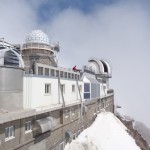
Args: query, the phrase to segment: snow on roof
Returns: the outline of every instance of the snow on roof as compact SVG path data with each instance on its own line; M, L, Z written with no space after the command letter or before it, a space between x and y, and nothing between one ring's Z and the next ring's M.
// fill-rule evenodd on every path
M69 144L66 145L65 150L89 150L140 150L140 149L136 144L134 139L127 133L127 129L120 121L115 115L109 112L101 112L97 117L94 123L88 128L81 133L76 140L74 140Z

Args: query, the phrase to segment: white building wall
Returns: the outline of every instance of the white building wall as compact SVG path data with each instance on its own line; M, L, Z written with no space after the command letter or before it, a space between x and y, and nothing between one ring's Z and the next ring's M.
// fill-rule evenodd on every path
M64 84L65 86L65 92L63 93L64 99L66 103L70 103L74 101L80 100L80 97L79 92L77 86L77 82L74 80L66 80L62 79L60 80L61 84ZM82 92L81 95L83 100L83 83L80 81L78 81L78 85L80 86L81 84L82 88ZM72 91L72 85L75 85L75 92ZM62 102L62 97L60 96L61 104Z
M51 78L33 77L24 77L24 107L27 108L33 108L47 106L54 104L58 104L59 103L58 98L58 80L54 78L53 79ZM51 84L51 93L46 94L45 91L45 84Z
M31 76L25 76L23 82L24 80L23 89L24 107L25 108L33 108L49 106L51 105L63 103L62 100L62 96L60 92L60 88L58 84L58 78L43 77ZM76 80L62 79L60 79L60 83L65 85L65 93L63 93L64 97L65 103L70 103L79 100L80 102L80 97L79 92L77 88L77 84ZM49 94L45 94L45 84L51 84L51 93ZM83 84L80 80L78 83L78 85L82 85L82 91L81 95L83 99ZM72 85L75 85L75 92L72 92Z

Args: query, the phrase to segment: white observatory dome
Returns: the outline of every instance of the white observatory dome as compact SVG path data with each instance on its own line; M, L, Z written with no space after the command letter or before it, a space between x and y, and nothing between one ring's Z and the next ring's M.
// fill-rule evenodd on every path
M48 44L49 46L49 38L48 37L43 31L39 30L33 30L31 33L30 32L26 38L26 43L37 43Z

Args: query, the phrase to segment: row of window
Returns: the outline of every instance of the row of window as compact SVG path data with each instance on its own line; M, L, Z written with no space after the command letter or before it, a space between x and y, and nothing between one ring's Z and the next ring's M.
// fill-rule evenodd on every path
M7 141L11 139L15 138L15 126L11 126L6 128L5 129L5 141ZM25 134L31 132L32 130L32 126L31 121L29 121L25 123Z
M79 79L79 75L77 74L66 72L52 69L40 67L38 67L38 75L43 75L47 76L58 77L72 79Z
M74 107L72 107L70 112L72 113L70 114L68 109L65 110L65 118L68 118L71 114L74 115L75 115L76 112Z
M45 94L51 94L51 87L52 89L51 85L52 84L46 83L45 86ZM61 89L64 94L65 92L65 84L61 84ZM75 92L76 88L75 90L75 85L73 83L72 88L72 92ZM82 89L82 86L80 84L79 87L80 93Z

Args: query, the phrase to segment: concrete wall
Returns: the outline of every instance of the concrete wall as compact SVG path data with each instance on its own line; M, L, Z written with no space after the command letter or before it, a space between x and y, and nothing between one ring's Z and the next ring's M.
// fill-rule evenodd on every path
M0 125L0 149L3 150L51 150L56 147L56 150L59 150L59 146L63 141L65 145L66 143L66 139L65 134L67 131L71 132L73 136L77 135L82 131L91 125L95 119L97 114L101 112L101 109L105 108L106 111L110 111L113 112L114 97L113 95L109 95L109 96L102 99L93 100L92 102L87 105L86 104L87 109L87 113L83 113L83 119L81 116L81 104L69 106L65 108L63 108L49 112L22 119L13 121L6 123ZM56 120L57 124L53 130L49 131L46 132L35 137L33 136L33 132L25 133L25 122L30 121L33 123L36 120L44 118L49 116L53 116ZM8 141L5 141L5 128L14 125L15 127L15 138L12 139ZM66 117L66 111L64 110L68 110L68 117Z
M38 77L34 77L30 76L28 77L24 77L24 108L33 108L47 106L54 104L58 104L59 103L58 94L58 80L56 79ZM45 91L45 84L51 84L51 92L50 94L46 94Z
M23 109L23 93L21 92L0 92L0 108L3 112L3 110L7 112L19 110Z
M12 68L4 67L0 67L0 92L4 92L8 91L13 92L19 92L21 91L22 93L23 85L23 70L22 70L18 68Z
M60 86L58 82L58 78L47 77L41 76L43 77L38 76L26 75L23 79L24 84L23 90L24 108L32 108L48 106L56 104L63 103L62 98L62 96L60 90ZM66 103L72 102L80 99L79 93L77 88L77 84L75 80L60 79L60 83L65 85L65 92L63 93L64 99ZM45 84L51 84L51 93L45 94ZM75 92L72 92L72 85L75 85ZM79 81L79 85L83 86L83 83Z
M9 112L10 111L15 111L23 108L23 93L22 95L23 89L23 70L22 70L18 68L12 68L0 67L0 109L3 109Z

